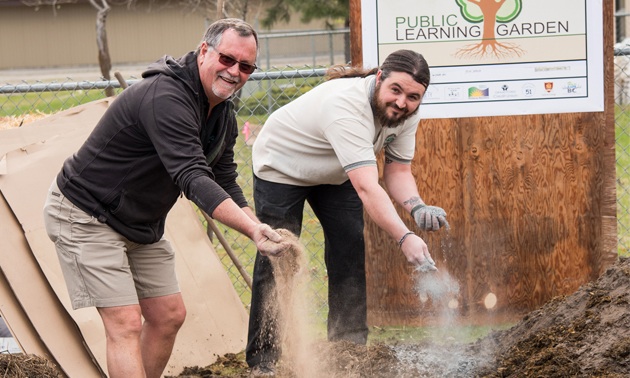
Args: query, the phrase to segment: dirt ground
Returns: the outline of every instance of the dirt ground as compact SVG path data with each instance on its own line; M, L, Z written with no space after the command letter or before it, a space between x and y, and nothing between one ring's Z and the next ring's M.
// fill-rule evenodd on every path
M321 362L319 372L312 377L372 377L376 378L447 377L596 377L618 378L630 376L630 258L620 258L617 263L608 269L597 281L583 286L570 296L556 298L537 310L530 312L511 328L501 331L496 331L471 344L425 343L419 344L399 343L370 345L366 347L348 343L327 343L315 349L312 358ZM248 371L241 355L226 355L210 366L186 369L178 378L216 377L226 376L246 378ZM291 366L280 364L279 377L296 377Z
M439 377L595 377L620 378L630 376L630 258L621 258L596 281L583 286L570 296L556 298L540 308L529 313L510 329L494 332L471 344L439 343L376 343L366 347L344 342L323 343L312 350L311 359L318 362L317 373L308 374L312 377L348 378L369 377L380 378ZM53 366L41 358L25 355L0 355L0 377L59 377ZM203 367L190 367L174 378L247 377L249 370L241 353L222 356L213 364ZM279 377L297 377L294 366L281 363L278 369Z

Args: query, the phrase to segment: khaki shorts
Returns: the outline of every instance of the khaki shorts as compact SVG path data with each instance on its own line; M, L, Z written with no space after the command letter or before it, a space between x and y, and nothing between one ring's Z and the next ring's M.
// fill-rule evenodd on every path
M77 309L85 307L111 307L138 304L140 299L169 295L180 292L175 270L175 259L174 252L169 242L163 238L156 243L144 245L131 242L108 226L78 208L60 192L54 179L49 191L44 209L45 226L49 237L54 242L73 308Z

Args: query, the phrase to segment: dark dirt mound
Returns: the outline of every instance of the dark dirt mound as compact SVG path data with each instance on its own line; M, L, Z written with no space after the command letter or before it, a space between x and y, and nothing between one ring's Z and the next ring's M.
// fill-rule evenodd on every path
M361 346L346 342L324 343L313 349L313 358L321 362L321 374L312 376L348 378L363 377L488 377L602 377L613 378L630 376L630 258L621 258L596 281L583 286L570 296L556 298L539 309L528 314L518 323L505 331L495 331L472 344L438 343L433 342L387 345L378 343L367 346ZM203 368L197 367L187 368L177 378L215 377L247 377L248 370L242 353L222 356L213 364ZM0 377L58 377L55 372L29 371L49 364L33 356L0 355ZM281 363L278 368L279 377L295 377L294 368Z
M479 375L494 377L523 376L626 377L630 374L630 258L622 258L611 267L596 281L583 286L571 296L556 298L541 308L528 314L515 326L507 330L492 334L476 343L472 348L477 350L487 348L499 351L495 363L489 368L480 370Z

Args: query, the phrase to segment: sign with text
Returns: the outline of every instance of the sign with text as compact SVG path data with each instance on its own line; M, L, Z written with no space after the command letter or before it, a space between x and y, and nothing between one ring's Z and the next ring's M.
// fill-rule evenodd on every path
M365 67L377 67L391 52L401 49L409 49L422 53L431 68L431 84L424 96L421 111L423 118L441 118L604 111L603 66L603 7L601 0L362 0L363 60Z

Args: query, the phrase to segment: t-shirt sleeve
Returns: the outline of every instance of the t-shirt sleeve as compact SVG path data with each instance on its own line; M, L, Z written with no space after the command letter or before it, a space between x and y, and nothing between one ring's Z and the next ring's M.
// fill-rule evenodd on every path
M324 128L324 134L335 152L342 167L347 171L363 166L370 165L376 165L376 161L373 142L374 134L374 126L363 123L356 119L343 118L332 121L328 126Z
M417 122L407 122L401 127L399 133L393 141L385 145L385 155L387 158L402 164L410 164L414 156L416 140Z

